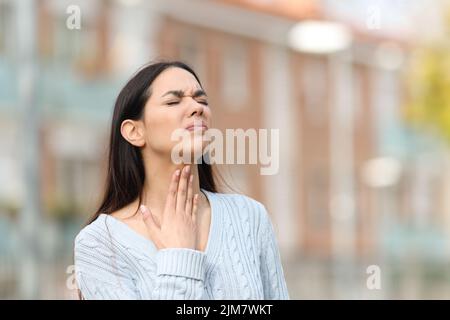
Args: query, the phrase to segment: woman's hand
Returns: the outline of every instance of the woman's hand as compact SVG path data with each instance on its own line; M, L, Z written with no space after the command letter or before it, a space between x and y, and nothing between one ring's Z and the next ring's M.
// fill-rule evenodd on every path
M173 174L169 188L164 210L161 219L160 226L157 225L151 211L144 204L140 208L145 223L149 232L150 237L158 249L169 248L189 248L195 250L197 239L197 227L196 220L197 212L198 194L193 195L192 184L193 177L190 173L190 166L186 165L182 170L178 170Z

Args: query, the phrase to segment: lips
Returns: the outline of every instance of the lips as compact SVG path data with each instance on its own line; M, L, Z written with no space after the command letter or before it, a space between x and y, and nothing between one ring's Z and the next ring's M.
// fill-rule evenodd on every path
M203 122L194 123L196 124L191 124L186 127L185 129L190 131L197 130L206 130L208 129L207 125Z

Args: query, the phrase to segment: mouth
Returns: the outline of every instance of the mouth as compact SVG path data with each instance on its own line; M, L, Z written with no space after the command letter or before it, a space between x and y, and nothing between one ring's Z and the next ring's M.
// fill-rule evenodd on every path
M195 123L197 124L192 124L186 127L185 129L189 131L200 130L207 130L208 128L208 126L204 123Z

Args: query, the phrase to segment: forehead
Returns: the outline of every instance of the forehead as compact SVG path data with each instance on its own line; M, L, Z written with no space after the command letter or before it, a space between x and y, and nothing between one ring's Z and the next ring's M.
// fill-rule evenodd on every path
M187 93L191 93L191 92L202 88L196 79L193 74L181 68L175 67L170 67L162 72L154 81L152 84L152 91L155 95L159 97L168 91L173 90L181 90Z

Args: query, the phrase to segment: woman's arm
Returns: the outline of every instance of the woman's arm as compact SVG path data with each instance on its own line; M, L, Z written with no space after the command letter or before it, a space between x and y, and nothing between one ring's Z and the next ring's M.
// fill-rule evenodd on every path
M84 299L93 299L97 300L110 299L116 300L121 299L131 300L140 299L184 299L188 300L195 299L202 299L204 288L204 267L206 255L202 251L180 248L160 249L156 255L156 274L153 278L152 287L138 289L122 256L111 248L112 244L108 244L106 239L81 232L75 242L75 265L77 285ZM149 279L153 277L149 274Z
M260 270L263 283L264 295L264 299L276 299L280 300L285 299L289 299L289 296L283 270L278 246L273 226L267 211L263 205L261 205L261 222L259 230L259 237L261 246L260 249Z
M160 249L157 254L157 272L156 285L151 295L151 299L182 299L195 300L202 299L204 290L205 270L205 264L206 254L197 250L182 248L169 248L165 249Z

